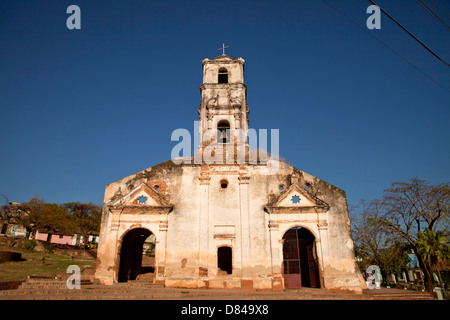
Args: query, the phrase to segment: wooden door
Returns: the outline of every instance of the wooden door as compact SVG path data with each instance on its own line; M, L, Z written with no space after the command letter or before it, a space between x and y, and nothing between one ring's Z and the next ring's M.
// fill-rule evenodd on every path
M308 266L309 271L310 285L313 288L320 288L320 286L318 268L317 262L314 256L314 252L313 250L315 249L313 244L311 244L307 246Z
M300 264L300 256L299 249L298 234L297 229L289 229L285 234L283 238L284 239L283 246L283 254L284 280L286 289L293 289L302 287L301 275Z
M290 229L286 232L283 238L283 274L286 289L302 288L303 287L320 288L319 274L315 251L315 238L307 229L298 227Z

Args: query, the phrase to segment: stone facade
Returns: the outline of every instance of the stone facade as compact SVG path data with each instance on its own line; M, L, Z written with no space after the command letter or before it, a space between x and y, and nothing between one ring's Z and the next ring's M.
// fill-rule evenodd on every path
M222 55L212 60L204 59L203 64L203 83L201 87L201 103L198 110L201 135L198 156L205 153L225 160L230 148L235 151L242 147L244 159L239 159L236 151L228 161L217 163L203 159L185 158L180 161L168 161L119 180L106 186L98 252L96 278L107 284L139 277L143 241L150 233L156 237L154 280L169 287L262 289L281 290L285 288L306 286L350 290L361 293L365 284L355 264L345 192L282 161L274 159L250 161L247 140L238 140L236 132L240 128L245 134L248 129L248 109L244 79L244 60Z

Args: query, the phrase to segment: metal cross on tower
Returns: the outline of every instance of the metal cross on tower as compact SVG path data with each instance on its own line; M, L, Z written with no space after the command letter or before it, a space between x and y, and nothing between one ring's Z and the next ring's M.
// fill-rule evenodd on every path
M223 51L223 55L225 55L225 49L228 48L229 48L229 46L225 46L224 43L223 44L222 48L218 49L218 51L222 50Z

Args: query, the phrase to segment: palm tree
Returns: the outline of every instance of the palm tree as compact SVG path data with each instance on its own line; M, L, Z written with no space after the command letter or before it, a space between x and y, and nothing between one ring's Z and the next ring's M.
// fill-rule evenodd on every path
M417 254L421 257L425 263L429 264L432 271L436 271L442 288L445 295L445 290L440 271L441 268L450 257L450 252L448 244L448 239L444 235L443 231L434 231L426 228L424 232L418 232L418 239L416 242Z

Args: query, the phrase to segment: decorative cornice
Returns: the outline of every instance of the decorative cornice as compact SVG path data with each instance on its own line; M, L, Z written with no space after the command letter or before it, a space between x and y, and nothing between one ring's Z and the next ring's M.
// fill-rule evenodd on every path
M111 205L107 207L114 213L127 214L168 214L172 211L174 206L173 205L165 206L155 206L133 205L124 205L126 206L118 205Z
M297 207L291 206L293 207L289 207L271 206L267 205L263 207L265 211L270 214L283 214L285 213L290 214L294 214L303 213L301 214L310 213L324 213L328 211L329 207L327 206L309 206Z
M318 224L316 225L318 225L318 229L321 230L327 230L328 228L328 224L326 220L320 220Z
M159 227L159 231L167 231L168 229L168 222L166 221L160 221Z
M223 84L213 83L204 83L201 85L200 86L200 90L202 91L207 88L210 89L219 89L228 88L233 89L242 88L246 88L247 86L242 82L236 82L234 83Z
M238 176L239 184L249 184L250 180L250 177L246 176L240 176L239 178Z
M209 185L210 183L211 178L206 176L204 177L199 177L200 185Z
M268 224L269 230L273 231L278 230L279 225L277 221L271 220L269 220Z

